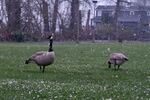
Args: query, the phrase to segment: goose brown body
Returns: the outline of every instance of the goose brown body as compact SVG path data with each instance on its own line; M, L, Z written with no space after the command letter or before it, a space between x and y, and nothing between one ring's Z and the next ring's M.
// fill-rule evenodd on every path
M113 64L116 70L116 64L118 66L118 70L120 66L126 61L128 61L128 58L122 53L113 53L111 54L110 55L108 61L109 68L111 68L111 64Z
M40 71L42 66L43 67L43 71L41 72L44 72L45 66L47 66L54 63L55 57L55 53L52 48L53 38L51 35L49 38L50 40L49 51L40 51L35 53L25 61L25 64L34 63L35 63L40 67Z
M33 63L31 62L35 63L40 66L45 66L49 65L53 63L55 58L55 53L54 52L40 51L41 52L37 52L30 57L28 62L26 63Z

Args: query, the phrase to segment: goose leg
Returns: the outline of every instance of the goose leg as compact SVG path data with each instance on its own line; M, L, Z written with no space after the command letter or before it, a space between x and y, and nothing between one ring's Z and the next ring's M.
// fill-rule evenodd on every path
M120 66L121 65L118 65L118 71Z
M111 64L112 63L108 62L108 68L111 68Z
M41 66L39 66L40 68L40 72L42 68L41 67Z
M114 67L116 71L116 60L114 60Z
M43 68L42 72L44 73L45 67L44 65Z

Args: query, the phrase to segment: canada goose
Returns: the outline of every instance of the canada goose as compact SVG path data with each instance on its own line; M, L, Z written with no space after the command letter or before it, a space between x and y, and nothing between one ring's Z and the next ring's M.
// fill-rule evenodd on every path
M45 66L47 66L53 63L55 58L55 54L52 47L53 45L53 35L51 35L46 39L49 39L49 50L47 51L40 51L33 54L30 58L25 61L25 64L34 63L35 63L40 67L40 71L42 69L42 71L44 74ZM43 67L43 69L41 68Z
M128 59L124 54L120 53L113 53L109 56L108 63L108 67L111 68L111 64L113 64L115 69L116 69L116 65L118 65L118 70L120 66L121 65L126 61L128 61Z

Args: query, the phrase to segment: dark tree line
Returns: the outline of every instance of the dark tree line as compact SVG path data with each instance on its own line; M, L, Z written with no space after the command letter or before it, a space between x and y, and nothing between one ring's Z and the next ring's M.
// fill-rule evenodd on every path
M86 38L90 38L93 37L89 35L94 31L91 31L90 20L91 10L87 9L86 8L87 12L86 14L85 11L80 10L81 5L85 5L85 3L88 7L93 9L92 2L92 0L0 0L0 39L3 40L13 40L16 38L22 40L39 40L46 37L48 34L55 33L55 35L60 35L56 37L58 38L65 39L70 39L79 42L80 39ZM113 24L115 31L114 33L118 34L117 31L118 26L117 25L117 21L120 10L120 6L123 2L125 3L129 1L127 0L114 0L116 4L116 8L115 13L114 20ZM85 19L86 23L84 28L83 25L83 18L87 18ZM146 1L144 0L143 5ZM106 0L104 1L108 1L110 0Z
M0 0L1 12L1 19L0 19L2 24L0 24L1 28L5 26L5 32L0 32L0 39L6 40L11 40L12 36L13 38L15 37L23 39L23 38L28 39L40 39L45 36L52 33L58 33L60 32L64 37L66 33L69 37L67 38L73 39L78 41L80 32L81 31L83 30L82 25L82 15L86 13L79 10L80 5L84 3L90 5L91 0ZM86 26L89 27L89 22L90 18L88 17L91 15L88 15ZM63 5L65 6L62 11L61 6ZM59 31L55 31L58 29L59 27Z

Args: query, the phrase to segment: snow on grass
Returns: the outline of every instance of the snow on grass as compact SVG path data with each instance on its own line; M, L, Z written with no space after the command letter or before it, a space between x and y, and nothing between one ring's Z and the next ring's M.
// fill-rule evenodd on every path
M130 99L134 99L132 98L143 100L149 99L150 89L150 88L144 86L143 87L141 82L130 83L126 82L120 82L112 85L106 84L100 84L88 83L90 82L85 83L84 82L80 80L80 81L75 80L71 82L55 82L40 80L21 80L11 79L7 79L5 80L1 80L0 83L0 89L6 91L19 91L19 94L16 94L16 96L25 96L34 99L42 98L57 99L57 98L76 99L82 98L86 99L95 98L99 97L101 99L103 98L107 100L114 100L111 98L128 98L127 95L132 96ZM80 83L81 82L82 82L84 83ZM105 96L107 97L102 97ZM129 93L131 94L128 94Z

